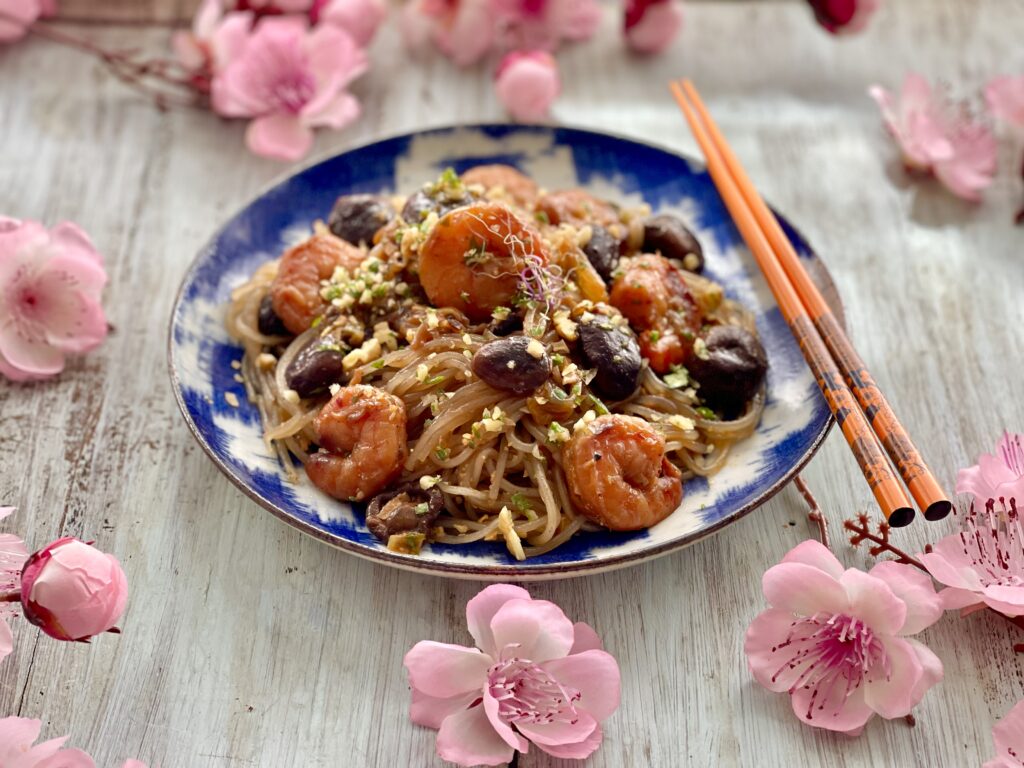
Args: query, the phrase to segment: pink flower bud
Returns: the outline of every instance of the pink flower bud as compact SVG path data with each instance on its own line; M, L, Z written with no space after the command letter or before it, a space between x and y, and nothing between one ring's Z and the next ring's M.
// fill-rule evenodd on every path
M851 34L861 31L866 25L871 15L877 10L880 0L808 0L820 25L832 34Z
M627 45L635 52L652 54L661 52L675 39L682 25L682 5L676 0L629 0L624 17L624 29Z
M24 616L51 637L61 640L84 640L112 629L125 609L128 591L126 577L116 558L74 538L63 537L30 556L22 572L21 599Z
M556 62L550 54L544 51L512 52L504 57L496 73L496 92L499 100L513 118L522 121L542 120L548 116L550 106L560 92L561 84Z

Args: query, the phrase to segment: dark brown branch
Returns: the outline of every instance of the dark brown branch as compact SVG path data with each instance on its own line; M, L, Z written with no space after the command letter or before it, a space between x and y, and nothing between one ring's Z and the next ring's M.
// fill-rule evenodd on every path
M916 567L923 571L927 572L925 566L918 560L892 544L889 540L891 528L886 522L878 523L878 534L872 533L869 526L868 514L860 513L855 520L845 520L842 527L851 532L850 542L855 548L867 540L875 545L869 549L869 553L875 557L887 552L896 556L896 561Z
M166 109L170 106L204 108L203 94L208 90L204 78L196 77L177 62L169 59L139 59L139 51L113 51L105 49L90 41L41 22L36 22L24 28L27 33L86 53L99 59L113 76L150 97L159 109ZM15 24L20 24L20 20L0 11L0 18Z
M808 515L808 519L816 523L818 531L818 537L821 543L827 548L831 549L828 531L828 525L817 501L802 478L799 474L795 477L794 481L797 488L810 508Z

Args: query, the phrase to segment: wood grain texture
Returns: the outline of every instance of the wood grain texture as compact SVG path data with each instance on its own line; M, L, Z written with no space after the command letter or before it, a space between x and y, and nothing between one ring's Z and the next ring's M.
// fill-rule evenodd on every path
M409 725L402 656L420 638L466 643L463 606L480 586L398 572L335 552L277 522L234 489L193 442L173 403L164 366L166 325L175 289L193 255L221 222L285 167L247 155L242 146L243 126L190 110L161 114L80 55L37 40L0 48L0 213L52 222L70 218L84 226L105 254L111 279L105 302L115 330L103 346L53 381L24 387L0 381L0 502L21 507L7 524L37 546L64 533L91 539L123 560L133 592L121 637L105 636L89 646L53 643L22 622L15 630L15 652L0 668L0 714L40 717L47 736L65 735L107 767L134 756L161 768L328 766L437 766L433 732ZM597 40L560 53L565 89L554 114L566 123L622 133L697 154L664 84L673 75L691 76L765 196L796 222L832 268L844 299L852 337L939 476L947 482L1006 427L1024 429L1019 363L1024 356L1021 232L1009 223L1022 194L1008 141L1002 171L981 207L959 203L929 182L909 183L864 91L872 81L893 85L910 66L949 82L956 93L973 94L992 74L1024 67L1019 41L1024 5L996 0L892 0L862 37L836 41L816 29L803 3L690 3L684 34L669 55L647 60L625 54L610 15ZM916 711L918 726L874 720L857 740L815 731L797 723L786 700L753 684L742 653L743 630L762 607L761 573L810 532L797 491L788 488L766 506L708 541L643 566L596 577L530 586L597 628L623 668L623 702L590 766L976 766L990 755L990 728L1024 693L1014 628L984 613L961 619L949 615L922 637L945 663L946 677ZM412 66L389 28L374 45L374 70L355 87L366 108L362 121L343 133L319 135L316 151L329 152L405 130L454 122L502 119L485 67L460 71L437 57ZM834 434L804 474L830 518L842 560L864 566L867 557L842 545L839 520L873 504L840 435ZM69 27L111 45L166 51L169 29ZM66 7L161 18L180 13L177 0L65 2ZM920 523L898 532L898 541L912 550L951 531L952 523ZM532 752L519 763L526 768L567 765Z

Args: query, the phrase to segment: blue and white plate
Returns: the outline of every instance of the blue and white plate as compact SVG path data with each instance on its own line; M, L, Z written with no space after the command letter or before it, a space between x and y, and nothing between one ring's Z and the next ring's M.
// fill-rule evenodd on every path
M464 578L529 580L580 575L634 564L686 546L738 519L769 499L809 460L823 440L833 420L762 276L732 223L702 164L660 148L617 137L577 129L525 126L485 125L437 129L384 140L320 162L271 187L231 219L198 255L184 279L172 315L169 343L170 373L177 400L191 431L217 466L248 496L284 521L328 543L367 558L398 567ZM314 220L326 218L336 197L348 193L409 192L450 165L460 172L474 165L499 162L514 165L549 189L582 186L603 197L627 203L649 202L654 211L675 210L694 228L705 250L707 275L725 286L726 293L756 312L758 329L769 359L766 408L756 434L735 446L726 467L710 479L687 482L682 507L655 528L636 533L584 532L550 553L519 563L510 556L502 542L479 542L465 546L427 545L418 557L389 552L364 526L362 510L327 497L306 481L291 485L263 443L258 412L247 400L232 364L243 352L226 336L223 319L230 292L261 265L310 232ZM834 288L823 266L798 234L786 229L826 295L835 298Z

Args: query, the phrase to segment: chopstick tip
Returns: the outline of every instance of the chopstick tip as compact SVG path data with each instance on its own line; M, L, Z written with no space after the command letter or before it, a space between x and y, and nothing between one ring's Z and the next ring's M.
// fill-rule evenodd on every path
M950 514L953 508L952 504L949 500L943 499L934 502L929 505L924 512L925 519L929 521L936 521L941 520Z
M890 526L895 528L908 526L915 517L915 510L911 507L906 507L898 507L892 512L887 521Z

